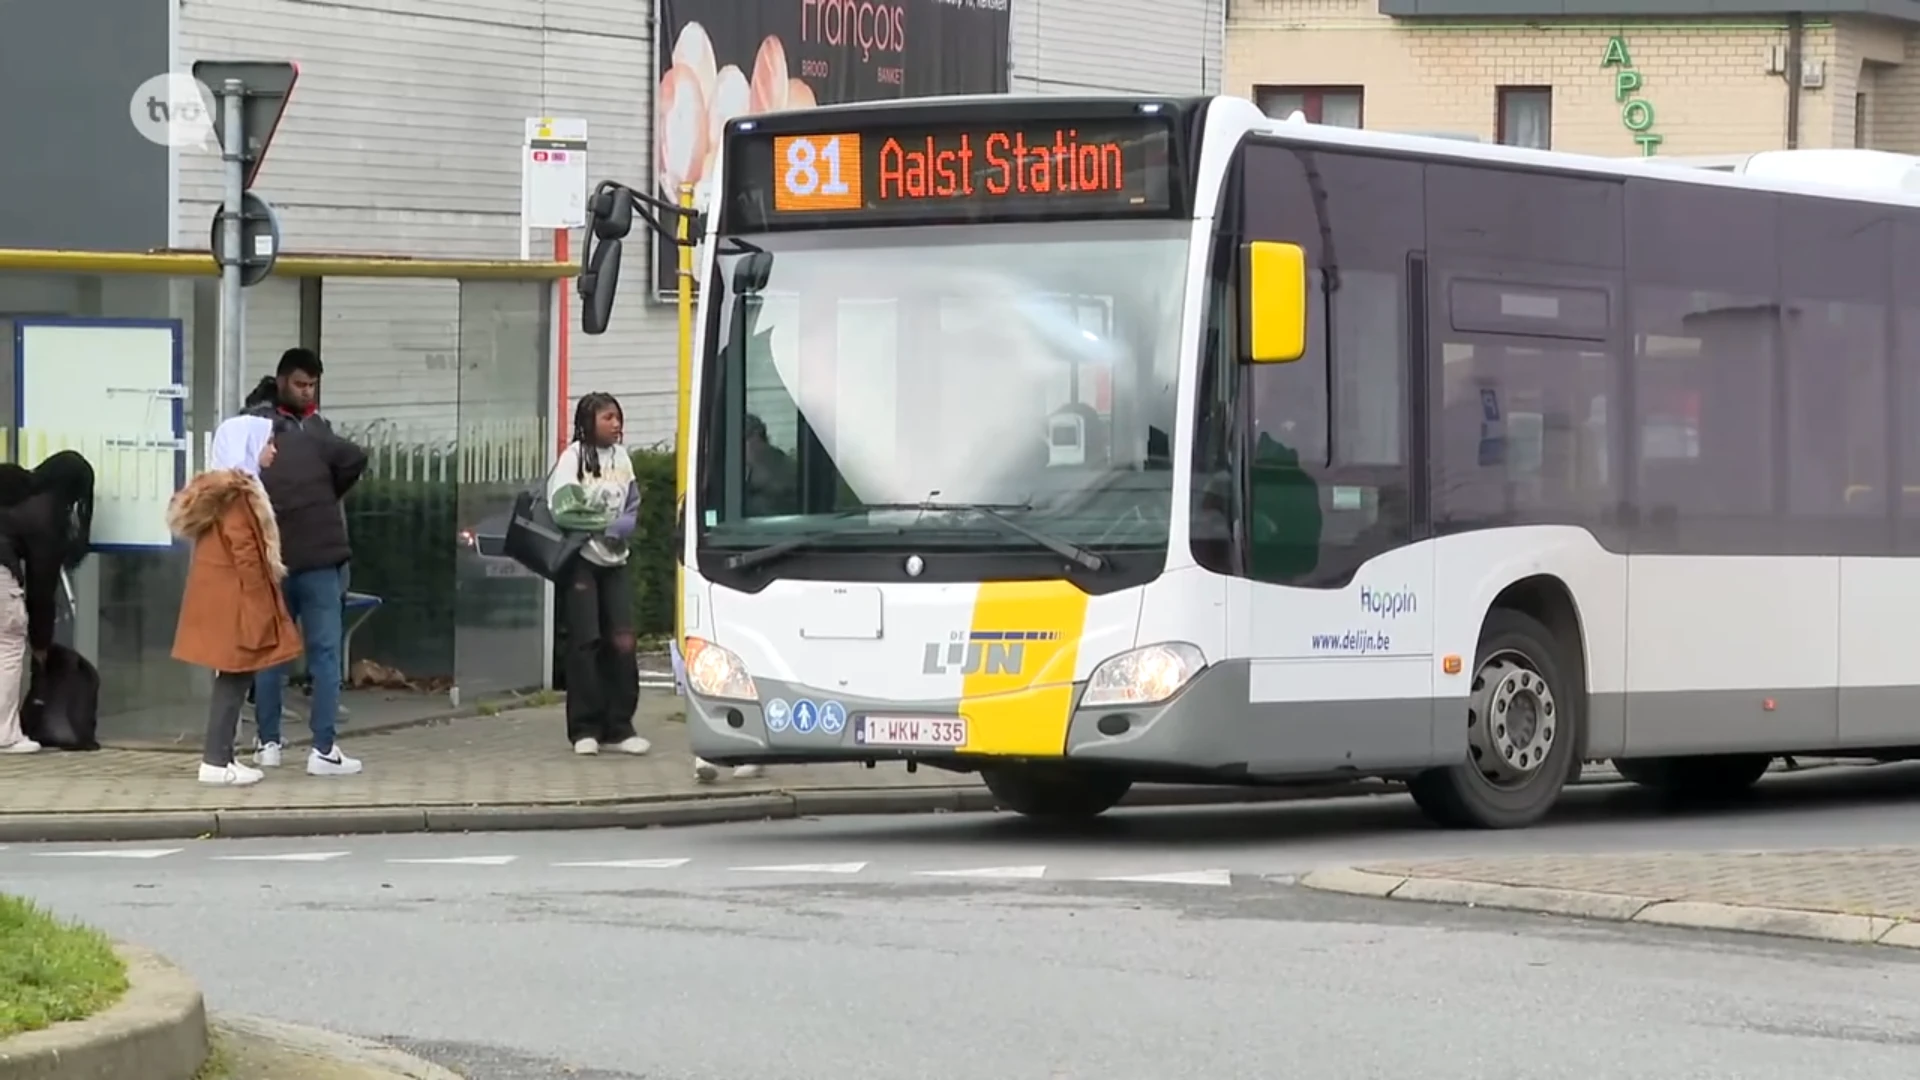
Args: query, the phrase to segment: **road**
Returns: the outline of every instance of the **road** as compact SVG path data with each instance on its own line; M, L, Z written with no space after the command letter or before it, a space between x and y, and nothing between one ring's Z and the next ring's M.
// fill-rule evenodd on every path
M0 883L169 953L200 977L211 1005L387 1038L485 1080L978 1080L1168 1080L1306 1075L1325 1080L1573 1080L1845 1080L1920 1076L1920 958L1913 954L1329 897L1292 884L1313 867L1416 854L1810 847L1905 842L1920 834L1920 767L1771 778L1751 805L1718 813L1667 815L1627 788L1574 792L1552 823L1519 833L1434 832L1400 797L1232 808L1123 811L1081 830L1046 830L1004 815L821 819L673 830L40 846L0 849Z

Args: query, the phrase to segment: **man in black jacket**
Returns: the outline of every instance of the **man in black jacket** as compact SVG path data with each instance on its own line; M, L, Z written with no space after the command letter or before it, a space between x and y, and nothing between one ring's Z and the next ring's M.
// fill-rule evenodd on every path
M295 347L284 352L273 378L263 379L247 400L245 412L274 421L275 461L260 474L278 523L287 575L283 585L290 612L300 624L308 670L313 682L310 719L312 742L306 772L319 777L360 773L362 762L345 755L335 743L342 672L344 596L351 551L342 500L362 475L368 461L363 450L336 434L316 409L323 366L314 351ZM282 668L260 672L254 686L258 740L255 763L266 768L282 764L281 726L287 671Z

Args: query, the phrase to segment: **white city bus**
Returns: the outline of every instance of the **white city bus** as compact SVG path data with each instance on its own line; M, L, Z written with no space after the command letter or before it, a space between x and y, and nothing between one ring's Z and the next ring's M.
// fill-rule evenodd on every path
M1612 759L1630 780L1696 797L1742 791L1783 753L1902 760L1920 743L1920 414L1920 205L1910 195L1269 120L1243 99L991 97L841 106L731 121L704 233L683 556L690 738L695 751L718 764L900 761L978 774L1005 805L1034 816L1093 816L1141 781L1260 785L1367 776L1403 779L1426 814L1448 826L1521 827L1541 818L1584 761ZM604 322L612 275L581 283Z

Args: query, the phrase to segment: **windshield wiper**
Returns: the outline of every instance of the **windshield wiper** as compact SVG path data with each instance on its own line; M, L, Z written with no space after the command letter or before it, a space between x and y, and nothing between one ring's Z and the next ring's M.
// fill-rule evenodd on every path
M1032 502L1009 504L928 501L917 503L894 503L866 504L864 510L907 511L917 510L928 513L975 513L1091 571L1100 571L1106 567L1107 561L1104 557L1078 544L1029 527L1008 516L1005 511L1032 510Z
M832 538L845 535L859 530L850 526L840 525L795 536L729 556L724 564L728 570L743 570L779 559L789 554ZM867 513L866 506L836 515L836 520L842 520Z

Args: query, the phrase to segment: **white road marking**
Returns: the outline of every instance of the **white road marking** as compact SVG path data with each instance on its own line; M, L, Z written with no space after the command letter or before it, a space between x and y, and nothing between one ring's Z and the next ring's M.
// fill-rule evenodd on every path
M842 863L825 863L736 867L732 869L738 872L772 872L795 873L857 874L869 864L865 862L844 862Z
M178 853L183 849L117 849L108 849L73 851L41 852L33 853L41 857L107 858L130 859L155 859Z
M1231 873L1226 870L1204 870L1141 875L1103 877L1095 880L1105 882L1226 886L1231 885Z
M1011 865L917 870L895 864L892 872L905 875L965 880L1040 880L1049 877L1047 865ZM1233 885L1232 873L1224 869L1115 875L1092 878L1054 874L1056 880L1073 879L1117 883L1223 887ZM670 870L685 868L694 860L688 857L591 859L548 863L551 868L584 869ZM876 865L867 861L734 866L727 869L734 873L856 875ZM182 853L183 848L114 848L40 852L29 852L16 846L13 850L42 857L152 860ZM266 854L218 855L201 852L209 861L269 863L325 863L350 857L354 851L285 852ZM520 860L521 855L497 854L422 858L389 858L382 861L391 864L438 866L504 867ZM1290 883L1294 876L1283 876L1271 880Z
M556 867L575 868L671 869L677 868L691 861L687 858L667 858L663 859L638 859L566 862L551 864Z
M949 870L929 870L917 871L917 875L981 879L1038 879L1044 876L1046 868L1043 864L1031 866L1007 866Z
M226 855L209 857L214 861L273 862L306 862L317 863L348 856L350 852L336 851L334 852L299 852L263 855Z

